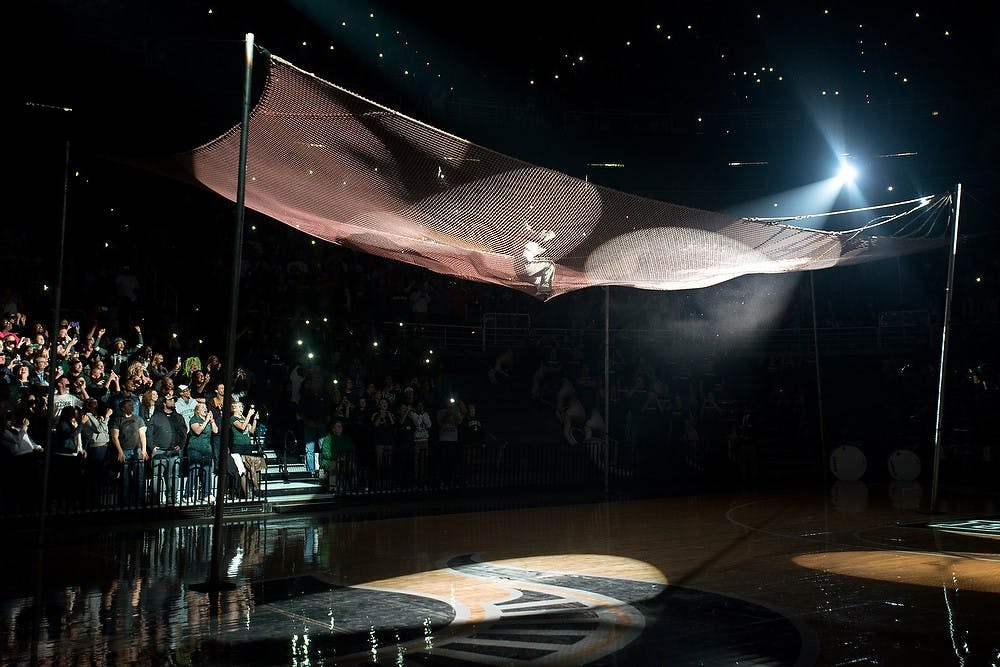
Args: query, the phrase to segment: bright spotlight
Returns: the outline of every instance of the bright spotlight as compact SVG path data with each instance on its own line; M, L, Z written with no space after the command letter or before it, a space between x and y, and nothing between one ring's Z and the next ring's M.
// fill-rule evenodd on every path
M857 169L847 162L843 162L837 175L837 180L842 184L849 184L854 182L858 175Z

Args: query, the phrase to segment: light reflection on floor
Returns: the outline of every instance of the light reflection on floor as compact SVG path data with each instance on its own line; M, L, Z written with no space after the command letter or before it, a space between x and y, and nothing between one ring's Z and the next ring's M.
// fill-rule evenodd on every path
M800 566L848 576L940 588L942 586L961 590L1000 594L1000 555L911 553L895 551L850 551L846 552L826 552L796 556L791 560Z
M355 519L348 513L231 522L223 527L225 566L238 588L212 597L189 589L207 578L211 551L211 525L171 526L142 531L90 535L36 554L27 538L7 546L1 558L7 576L0 599L3 664L494 664L840 664L858 659L923 664L961 659L968 664L1000 663L1000 644L993 621L999 605L996 540L923 528L926 518L890 497L889 489L873 487L845 504L844 488L833 494L695 497L366 519ZM971 501L967 507L952 503L953 517L981 516L996 506Z

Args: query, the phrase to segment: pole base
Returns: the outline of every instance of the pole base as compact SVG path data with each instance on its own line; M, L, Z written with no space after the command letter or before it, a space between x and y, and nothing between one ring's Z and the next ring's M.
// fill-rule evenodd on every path
M224 591L231 591L237 588L236 584L228 580L223 579L215 580L210 579L204 583L189 585L188 589L196 592L209 593Z

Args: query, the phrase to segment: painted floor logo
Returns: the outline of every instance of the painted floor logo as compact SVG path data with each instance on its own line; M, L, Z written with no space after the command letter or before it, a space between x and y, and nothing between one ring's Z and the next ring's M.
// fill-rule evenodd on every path
M244 627L234 628L201 644L200 660L224 657L233 664L304 664L320 659L323 664L488 665L678 664L683 663L792 665L803 657L803 639L793 623L776 612L742 600L669 584L656 568L636 560L612 556L569 554L480 563L471 554L453 558L441 569L346 587L306 576L254 584L253 609Z
M976 519L956 520L928 523L926 527L936 529L962 533L980 535L989 537L1000 538L1000 519Z
M629 597L652 598L666 587L659 583L619 582L616 591L600 590L614 588L583 577L490 563L477 563L468 555L449 561L448 568L456 579L450 597L455 613L453 623L439 631L433 643L414 648L425 654L420 661L426 663L439 659L470 664L496 664L505 662L563 665L589 663L617 652L635 640L645 627L645 618L641 611L624 600L607 594L614 591L619 597L628 589ZM411 650L408 657L416 659Z

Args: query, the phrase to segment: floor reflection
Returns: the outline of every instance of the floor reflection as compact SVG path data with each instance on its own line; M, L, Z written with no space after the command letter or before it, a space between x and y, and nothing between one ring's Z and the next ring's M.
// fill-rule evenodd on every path
M1000 597L995 518L967 516L941 517L932 529L910 506L916 490L859 487L852 483L838 485L829 495L683 498L381 519L319 516L233 521L222 526L223 570L237 588L210 596L190 589L208 578L212 547L211 525L188 525L65 538L63 545L37 552L26 539L7 546L1 558L7 576L0 597L3 664L291 664L826 664L863 660L883 662L1000 661L994 618Z

